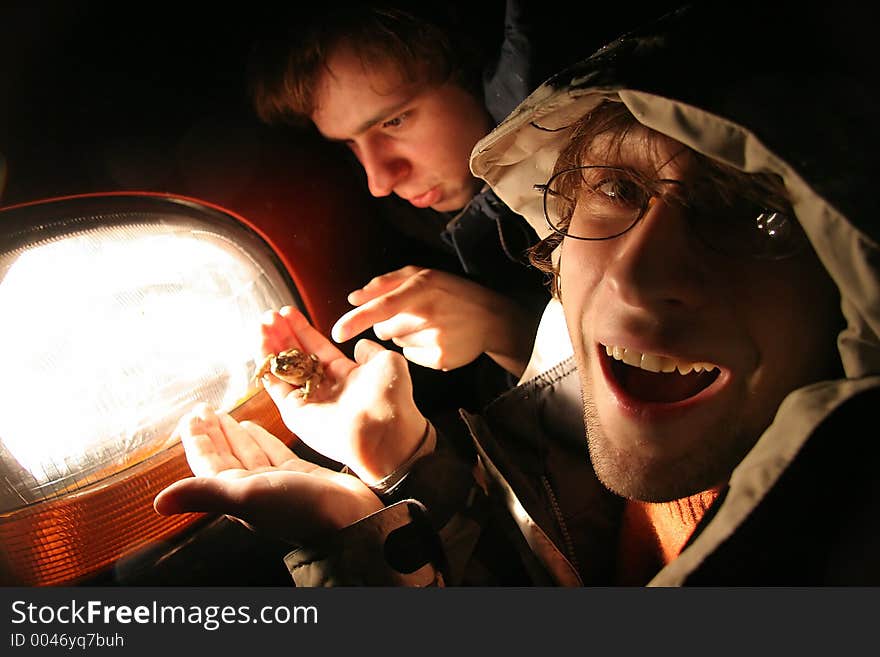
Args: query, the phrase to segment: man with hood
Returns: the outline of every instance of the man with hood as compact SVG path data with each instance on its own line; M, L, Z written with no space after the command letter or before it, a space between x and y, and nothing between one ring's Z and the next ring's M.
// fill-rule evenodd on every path
M620 39L542 85L473 150L471 168L545 238L534 257L554 274L575 356L494 401L480 416L462 412L471 450L445 427L440 437L414 406L402 358L364 340L350 362L291 308L274 314L263 327L266 353L296 345L319 355L329 377L306 403L289 384L270 377L266 384L289 427L313 447L347 464L351 475L306 464L261 428L200 407L179 426L195 477L171 485L155 500L158 512L210 511L227 513L299 545L285 559L297 585L365 584L744 585L878 584L876 503L880 490L874 471L878 453L870 412L880 401L880 305L877 300L880 227L872 213L873 158L879 147L877 103L857 57L835 47L834 24L818 13L801 14L748 4L685 8ZM578 386L584 403L585 439L571 441L571 418L557 413L552 392Z

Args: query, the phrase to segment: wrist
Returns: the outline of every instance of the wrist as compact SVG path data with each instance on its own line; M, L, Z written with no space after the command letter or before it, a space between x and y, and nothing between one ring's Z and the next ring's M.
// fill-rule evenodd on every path
M401 485L413 466L419 459L432 453L436 447L437 438L436 431L429 421L425 418L425 424L418 442L407 458L401 462L390 472L372 482L365 482L372 492L381 497L390 495Z
M485 353L503 368L515 375L519 376L525 368L532 351L537 327L537 322L527 312L511 301L505 300L503 306L505 312L499 312L494 316L500 321L486 334L492 338L486 345Z

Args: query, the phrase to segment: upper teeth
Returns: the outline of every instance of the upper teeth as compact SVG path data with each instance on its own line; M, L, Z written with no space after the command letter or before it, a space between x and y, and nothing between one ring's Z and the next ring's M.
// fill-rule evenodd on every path
M658 355L641 353L631 349L613 345L605 345L607 355L629 365L653 372L672 372L677 370L680 374L685 375L694 372L711 371L718 367L714 364L703 362L685 362Z

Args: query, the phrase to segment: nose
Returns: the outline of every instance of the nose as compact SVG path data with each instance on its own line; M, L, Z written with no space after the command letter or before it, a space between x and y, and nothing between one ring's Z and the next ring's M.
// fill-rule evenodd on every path
M393 146L383 141L368 141L360 146L358 156L366 174L369 191L374 197L382 197L390 195L394 190L396 186L408 177L412 167L408 160L395 151Z
M616 251L605 270L605 279L620 299L632 306L644 308L672 306L686 308L698 307L704 300L706 272L703 266L705 247L701 247L689 227L686 211L682 206L654 198L644 216L630 231L612 240L609 245L618 242Z

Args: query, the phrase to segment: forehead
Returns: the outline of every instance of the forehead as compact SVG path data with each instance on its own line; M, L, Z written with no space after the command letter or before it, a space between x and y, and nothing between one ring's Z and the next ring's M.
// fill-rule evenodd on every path
M340 48L331 54L316 86L315 109L311 116L312 120L324 136L333 139L347 139L358 133L367 122L387 117L415 98L427 88L426 80L407 80L402 70L390 60L368 64L348 48Z
M620 166L634 169L646 175L668 178L681 178L693 168L694 161L690 149L673 139L636 123L621 130L608 130L594 136L585 136L576 147L579 151L577 158L579 164Z

